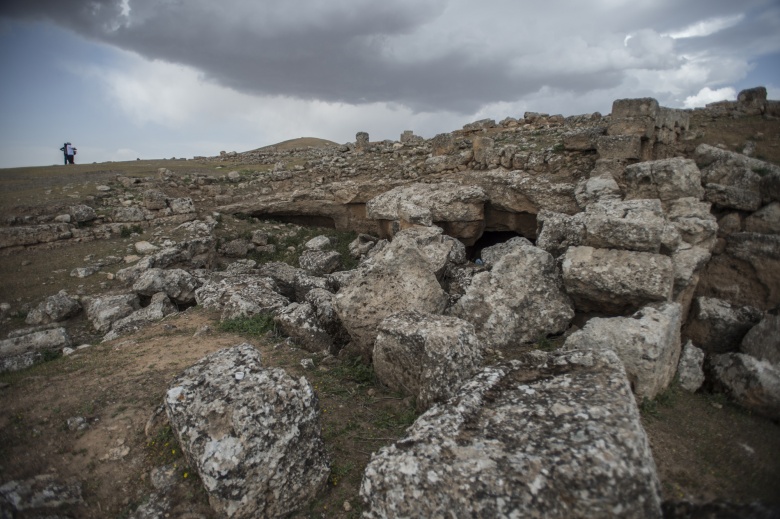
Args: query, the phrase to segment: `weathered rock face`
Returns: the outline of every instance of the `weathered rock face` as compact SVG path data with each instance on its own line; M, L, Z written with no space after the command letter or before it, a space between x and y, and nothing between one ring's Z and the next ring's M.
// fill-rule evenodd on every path
M417 183L393 189L370 200L366 206L368 217L380 222L381 236L388 238L394 235L394 224L400 230L412 224L429 225L435 223L449 231L454 230L461 232L447 232L452 236L460 239L467 245L471 245L481 234L484 227L484 205L487 198L484 192L478 187L446 183L432 184L421 184Z
M247 275L221 279L214 279L207 282L194 292L197 304L209 309L222 310L221 319L224 320L261 314L274 314L289 304L289 300L277 292L277 288L272 279L251 275Z
M30 325L39 325L63 321L78 314L81 310L81 306L79 302L69 296L65 290L61 290L58 294L48 297L35 308L28 313L25 322Z
M635 310L651 302L670 300L672 294L674 275L672 263L669 257L651 253L605 249L597 249L590 247L569 247L562 259L563 282L567 293L573 299L576 310L619 314Z
M201 286L202 282L185 270L181 269L171 269L169 270L153 268L142 273L140 277L134 283L132 288L137 294L148 296L152 296L157 293L162 292L166 294L174 301L181 304L189 304L195 301L195 291Z
M498 346L515 345L536 340L547 335L563 332L574 316L570 300L561 287L560 276L552 256L546 252L529 244L518 241L513 251L501 257L489 272L482 272L475 275L465 293L449 311L450 314L474 324L478 337L484 344Z
M740 352L750 355L759 360L765 360L776 366L780 367L780 316L771 314L766 314L762 320L748 331L743 338L740 348Z
M668 387L673 379L677 369L681 348L680 341L681 307L675 303L663 303L645 307L628 317L594 318L588 321L584 328L571 335L564 346L568 349L590 350L602 348L608 348L616 352L623 363L632 388L638 400L651 400L659 393Z
M305 270L308 274L315 276L321 276L335 272L341 265L341 255L335 251L311 250L306 250L300 256L299 261L301 268Z
M775 420L780 420L780 369L767 361L758 360L751 356L740 353L727 353L720 355L714 355L710 360L710 370L716 386L727 393L742 406L755 412Z
M403 312L389 317L381 322L373 351L373 365L377 378L390 388L416 397L417 410L423 412L436 402L442 402L453 396L463 383L476 373L482 359L482 348L476 336L473 325L458 318L422 314L418 312Z
M133 266L119 270L116 274L116 278L128 284L134 283L146 270L153 268L167 269L180 268L210 268L213 262L215 254L215 240L211 237L206 238L199 238L183 242L171 247L166 248L152 255L145 257Z
M92 323L95 330L103 334L109 331L113 323L131 314L140 308L140 302L137 294L118 294L92 298L85 301L85 309L87 317Z
M71 346L71 340L66 328L53 328L48 330L34 331L27 333L23 332L14 337L0 341L0 372L15 371L27 368L42 360L44 352L57 350Z
M705 357L704 351L694 346L692 342L688 341L684 346L681 354L677 372L678 380L681 387L687 391L694 392L698 390L705 381L705 377L703 368Z
M330 351L333 353L349 340L349 336L338 317L333 304L334 294L322 288L314 288L307 293L305 299L307 303L311 305L318 324L327 334L333 340L333 345Z
M686 197L692 197L701 200L704 193L701 183L701 173L692 159L674 158L643 162L626 167L623 180L626 199L659 199L664 203Z
M53 224L48 224L32 226L4 227L0 229L0 248L31 245L71 238L72 234L71 227L66 223L55 223Z
M178 311L176 306L164 292L153 294L150 304L143 308L132 313L126 317L120 319L112 323L111 331L104 336L103 341L112 340L125 334L132 333L149 324L160 320L169 315Z
M304 507L326 483L330 470L320 431L318 402L312 387L304 378L295 381L280 369L262 368L259 352L249 344L243 344L211 354L185 371L172 382L165 399L165 407L172 427L190 464L197 469L212 506L219 515L234 518L282 517Z
M724 353L737 350L743 338L748 331L761 320L762 315L760 311L751 307L739 307L720 299L707 297L699 297L694 300L691 313L684 331L685 335L706 352L711 353Z
M329 351L333 348L333 340L329 335L320 325L312 305L305 303L292 303L274 315L274 321L286 335L290 337L307 350L312 352Z
M731 203L750 200L750 205L755 208L749 210L756 210L763 203L778 199L766 183L775 176L780 175L780 167L745 155L721 149L701 143L695 150L695 159L701 169L702 177L702 183L708 186L707 197L710 201L709 185L713 186L712 193L732 193L731 197L722 194L720 199L711 201L725 207L739 208Z
M601 351L540 354L527 361L485 369L447 403L435 406L419 418L400 441L375 453L365 471L360 494L366 503L365 517L444 517L453 512L470 517L661 517L659 485L649 445L640 423L639 414L619 359L612 351Z
M347 286L342 287L335 298L334 306L340 319L353 341L355 348L366 358L370 358L379 323L387 317L400 311L416 311L438 315L444 311L448 298L436 279L435 266L429 261L410 230L399 233L394 240L375 255Z

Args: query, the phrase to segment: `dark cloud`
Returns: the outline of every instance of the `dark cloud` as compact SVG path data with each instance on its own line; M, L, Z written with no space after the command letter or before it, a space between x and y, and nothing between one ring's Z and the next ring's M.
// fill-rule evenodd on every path
M154 59L190 65L212 80L242 92L352 103L386 102L402 104L416 111L447 110L470 114L486 103L517 100L544 87L579 93L620 86L626 68L660 69L677 66L680 52L708 50L703 46L737 49L777 31L777 25L765 20L758 30L743 23L708 38L688 38L671 43L659 36L708 18L738 14L776 12L772 0L722 0L619 2L592 2L576 5L558 0L533 5L505 0L484 2L399 0L391 3L372 0L289 0L282 2L191 0L130 0L125 4L118 0L5 0L0 6L0 16L49 20L85 36ZM565 56L566 49L551 51L557 42L568 39L579 28L592 45L583 56ZM504 30L493 33L490 18L498 25L516 17L515 32ZM621 34L638 34L624 49ZM544 62L540 67L520 67L514 62ZM465 20L457 29L446 25L452 19ZM591 59L597 64L587 68L577 63ZM417 43L403 52L405 41ZM414 48L436 52L414 52Z

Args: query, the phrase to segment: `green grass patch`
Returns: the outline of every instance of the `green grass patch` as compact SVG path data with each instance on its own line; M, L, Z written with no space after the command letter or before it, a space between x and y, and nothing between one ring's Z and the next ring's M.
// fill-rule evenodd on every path
M376 381L376 377L372 366L365 364L360 357L355 357L345 361L334 368L331 372L333 376L342 380L355 382L359 385L373 385Z
M254 337L262 337L271 331L275 336L280 334L271 314L257 314L257 315L226 320L219 323L218 327L219 331Z

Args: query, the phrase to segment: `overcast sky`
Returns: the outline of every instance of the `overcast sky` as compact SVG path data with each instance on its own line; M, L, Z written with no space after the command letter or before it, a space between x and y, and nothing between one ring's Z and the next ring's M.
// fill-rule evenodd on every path
M522 117L525 110L570 115L595 112L609 113L613 99L652 96L668 107L693 107L724 99L735 99L738 90L764 84L771 99L780 99L780 4L779 0L548 0L541 2L517 0L279 0L1 0L0 5L0 138L0 167L62 163L59 147L68 140L78 148L77 163L213 155L222 150L245 151L295 137L312 136L343 142L354 141L356 131L369 131L372 140L395 139L407 128L427 138L482 118Z

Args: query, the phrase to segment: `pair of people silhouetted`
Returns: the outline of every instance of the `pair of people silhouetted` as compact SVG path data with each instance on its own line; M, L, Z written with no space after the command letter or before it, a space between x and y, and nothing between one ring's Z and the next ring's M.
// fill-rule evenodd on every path
M67 164L74 164L74 160L77 150L70 142L66 142L60 150L64 153L64 162L67 166Z

